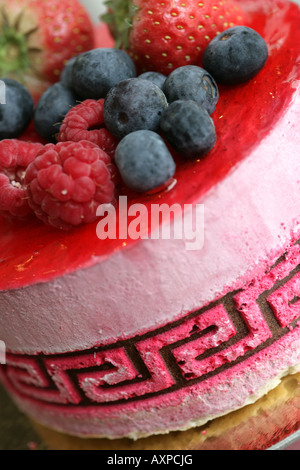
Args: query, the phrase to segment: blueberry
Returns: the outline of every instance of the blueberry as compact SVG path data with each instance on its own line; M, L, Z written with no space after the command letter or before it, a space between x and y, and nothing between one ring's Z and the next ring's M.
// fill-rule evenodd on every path
M68 88L72 88L72 72L73 66L77 58L77 56L75 56L68 61L62 71L60 77L60 83L64 85L64 86Z
M218 86L212 76L205 70L200 67L191 65L189 66L183 66L176 69L169 75L164 85L163 90L169 103L179 100L192 100L203 106L207 110L209 114L213 113L219 98Z
M136 70L133 61L125 51L119 49L107 48L100 48L91 50L79 55L72 68L72 85L77 94L83 99L98 99L105 98L109 90L119 82L136 76Z
M21 135L28 125L32 117L34 105L32 97L28 90L20 83L15 80L7 78L1 78L1 95L0 114L0 139L16 138Z
M138 78L142 79L149 80L155 84L160 88L163 89L164 84L167 78L168 77L163 74L158 72L148 71L150 72L146 72L138 76Z
M103 113L105 125L114 136L119 139L132 132L139 130L149 130L156 131L159 127L161 117L168 105L165 95L158 86L147 80L136 78L132 78L121 82L111 89L107 95L104 105Z
M145 130L141 130L132 133L123 138L117 147L115 155L115 161L124 182L128 187L138 192L146 192L159 187L173 177L176 167L174 160L163 140L158 134L152 131Z
M60 83L56 83L47 89L41 97L34 111L34 121L35 129L42 138L49 142L56 142L60 127L63 120L68 111L77 104L78 104L77 99L73 91L67 88Z
M197 158L209 152L214 146L216 142L216 133L213 121L206 109L194 101L189 100L180 100L171 103L161 119L160 127L163 134L172 147L180 154L188 159L193 158Z
M237 26L226 30L212 40L204 51L203 58L203 65L213 76L218 83L228 85L235 85L249 80L255 76L264 66L268 57L268 48L264 39L255 31L249 27L241 26Z

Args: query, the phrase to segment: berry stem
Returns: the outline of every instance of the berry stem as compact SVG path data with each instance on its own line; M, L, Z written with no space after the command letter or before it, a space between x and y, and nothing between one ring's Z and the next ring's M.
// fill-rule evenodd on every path
M126 48L129 46L129 37L130 31L132 27L132 23L133 17L139 8L132 1L128 0L108 0L104 3L107 6L108 12L102 16L102 20L107 23L110 29L111 33L116 40L116 47L118 48L122 46Z

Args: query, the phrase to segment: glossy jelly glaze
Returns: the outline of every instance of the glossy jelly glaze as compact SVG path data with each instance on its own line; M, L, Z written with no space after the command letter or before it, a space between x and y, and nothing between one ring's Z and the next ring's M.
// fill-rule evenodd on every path
M299 52L296 46L300 41L298 7L294 4L278 0L268 0L262 4L253 0L238 1L247 13L248 24L262 34L269 46L270 56L267 64L255 79L248 83L236 87L220 88L220 100L213 116L216 125L218 140L216 147L202 161L184 162L177 156L176 184L170 191L166 190L154 195L129 194L131 203L143 203L148 206L153 203L184 204L199 201L245 159L257 145L274 127L293 98L295 91L295 82L299 77ZM74 230L70 233L64 233L48 227L34 219L30 222L8 221L1 219L0 230L0 290L12 289L55 278L95 264L107 258L116 251L125 249L123 240L108 240L102 241L97 238L95 224L84 226ZM105 34L98 38L98 46L111 45L109 37ZM138 243L128 239L126 245Z

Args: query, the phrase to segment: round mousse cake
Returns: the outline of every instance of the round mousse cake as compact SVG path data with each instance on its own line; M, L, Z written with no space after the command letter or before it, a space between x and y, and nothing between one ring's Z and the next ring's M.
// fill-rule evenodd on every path
M0 368L1 380L20 409L36 422L50 429L81 438L99 438L99 442L117 442L125 438L142 442L141 448L151 448L152 436L175 432L177 448L198 449L205 423L221 423L222 416L245 416L249 407L275 388L286 403L291 397L278 388L281 383L296 385L300 365L300 205L299 125L300 113L300 10L296 4L281 0L238 0L247 15L247 25L256 30L266 41L269 53L267 64L254 79L236 86L219 86L220 99L212 116L216 125L217 143L204 159L178 162L171 186L151 194L129 194L118 202L123 208L116 212L116 223L123 226L123 237L100 239L97 222L66 232L50 227L35 219L28 222L0 219L0 338L6 349L5 363ZM147 234L137 239L130 237L128 211L135 204L142 204L150 215L154 206L171 207L176 204L181 209L157 226L149 226ZM101 29L98 40L99 47L111 45L106 30ZM296 428L300 417L296 416L287 429L291 432ZM182 236L161 236L180 232ZM282 402L277 411L284 415ZM188 445L184 436L192 436ZM241 434L246 429L239 423ZM223 442L229 448L233 443Z

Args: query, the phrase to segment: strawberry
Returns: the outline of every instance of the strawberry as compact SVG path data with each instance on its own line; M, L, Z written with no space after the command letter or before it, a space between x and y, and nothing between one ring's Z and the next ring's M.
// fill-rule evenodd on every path
M103 18L108 24L111 32L116 40L116 46L127 50L134 61L139 73L152 70L168 75L174 69L184 65L200 65L203 52L210 40L226 29L235 25L241 25L246 23L245 15L241 8L230 0L164 0L160 1L152 0L110 0L106 2L109 11Z
M14 78L22 82L32 93L37 99L47 87L58 80L61 72L67 60L81 52L93 48L94 42L93 27L87 12L78 0L53 0L49 1L31 0L0 0L0 77L7 77Z

